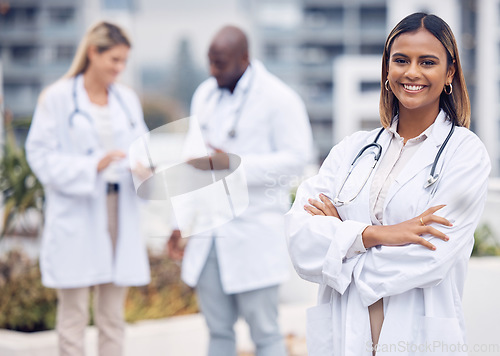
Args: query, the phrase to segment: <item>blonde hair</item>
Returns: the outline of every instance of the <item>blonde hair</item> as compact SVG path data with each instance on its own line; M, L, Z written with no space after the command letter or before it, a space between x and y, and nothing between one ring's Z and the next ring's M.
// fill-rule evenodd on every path
M389 35L386 41L382 60L381 91L379 108L382 125L386 128L390 126L393 117L397 115L399 107L399 101L391 91L385 89L385 83L387 79L391 47L395 39L401 34L411 32L415 32L422 28L426 29L439 40L445 49L447 54L447 62L448 66L454 66L455 71L452 82L453 89L450 95L446 94L443 90L440 97L440 108L444 110L451 121L456 125L469 128L470 124L470 102L463 73L460 62L457 43L453 34L447 23L437 16L423 13L415 13L406 17L396 25Z
M109 22L101 21L90 28L80 42L71 65L69 69L63 78L74 77L85 72L89 65L89 61L87 53L90 46L96 46L98 52L101 53L106 51L117 45L123 44L131 48L131 42L128 36L122 28Z

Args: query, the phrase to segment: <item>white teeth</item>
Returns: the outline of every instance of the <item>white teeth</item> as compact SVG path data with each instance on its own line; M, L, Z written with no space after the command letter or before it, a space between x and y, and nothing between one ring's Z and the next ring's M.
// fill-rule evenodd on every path
M406 90L415 91L421 90L421 89L425 87L421 85L406 85L405 83L404 87Z

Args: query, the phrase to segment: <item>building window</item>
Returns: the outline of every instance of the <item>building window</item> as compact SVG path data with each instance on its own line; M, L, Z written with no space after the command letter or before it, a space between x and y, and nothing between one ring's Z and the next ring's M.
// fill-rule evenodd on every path
M342 23L344 15L344 11L343 7L309 7L304 10L304 26L311 28L318 28L330 26L342 26Z
M24 9L24 17L26 21L28 21L32 22L36 20L36 17L38 12L36 8L32 7L33 8L28 8Z
M53 9L49 9L49 17L51 22L57 24L65 24L72 21L74 17L75 12L73 8L51 8Z
M302 13L300 8L294 3L280 2L282 3L264 3L259 5L257 12L257 19L261 27L272 29L292 29L297 27L302 21Z
M66 61L71 60L75 52L75 47L72 45L58 45L56 48L56 61Z
M34 46L16 46L12 47L12 57L14 61L22 62L24 63L28 63L34 61L36 58L37 52L37 48Z
M307 64L319 64L324 63L328 60L328 56L327 51L323 48L316 46L305 46L301 48L300 52L301 54L300 59L302 63Z
M376 92L380 91L381 87L379 86L381 85L379 81L362 81L360 84L360 88L362 93L371 92L376 91Z
M368 7L362 6L360 12L360 21L362 29L383 29L385 30L387 14L387 10L385 6L375 7Z
M370 54L382 55L384 51L384 43L379 43L381 44L361 44L360 49L361 54L364 55L372 55Z
M279 46L275 44L266 44L264 47L264 54L265 58L271 60L275 60L279 59L280 56L279 55L280 49L279 51Z

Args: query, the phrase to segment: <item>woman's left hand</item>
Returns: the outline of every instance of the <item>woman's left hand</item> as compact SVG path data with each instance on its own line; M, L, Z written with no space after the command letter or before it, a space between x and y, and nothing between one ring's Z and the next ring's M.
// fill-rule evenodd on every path
M321 193L319 196L321 201L316 200L311 198L308 201L310 205L305 205L304 208L307 212L313 216L317 215L328 216L332 216L337 218L341 220L337 210L330 199L325 195Z

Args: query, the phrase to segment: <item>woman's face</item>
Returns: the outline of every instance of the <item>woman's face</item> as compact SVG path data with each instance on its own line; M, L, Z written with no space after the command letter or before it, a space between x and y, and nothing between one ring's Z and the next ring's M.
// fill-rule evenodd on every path
M96 77L101 79L106 85L113 83L121 72L125 69L130 48L122 43L114 46L107 50L101 53L99 53L95 47L89 47L89 66L87 70L93 71L96 75Z
M399 101L400 111L405 109L409 110L426 109L439 110L439 99L445 85L451 83L455 71L453 66L448 67L446 50L439 40L426 29L419 29L418 31L401 34L394 41L392 45L389 58L388 77L390 88Z

